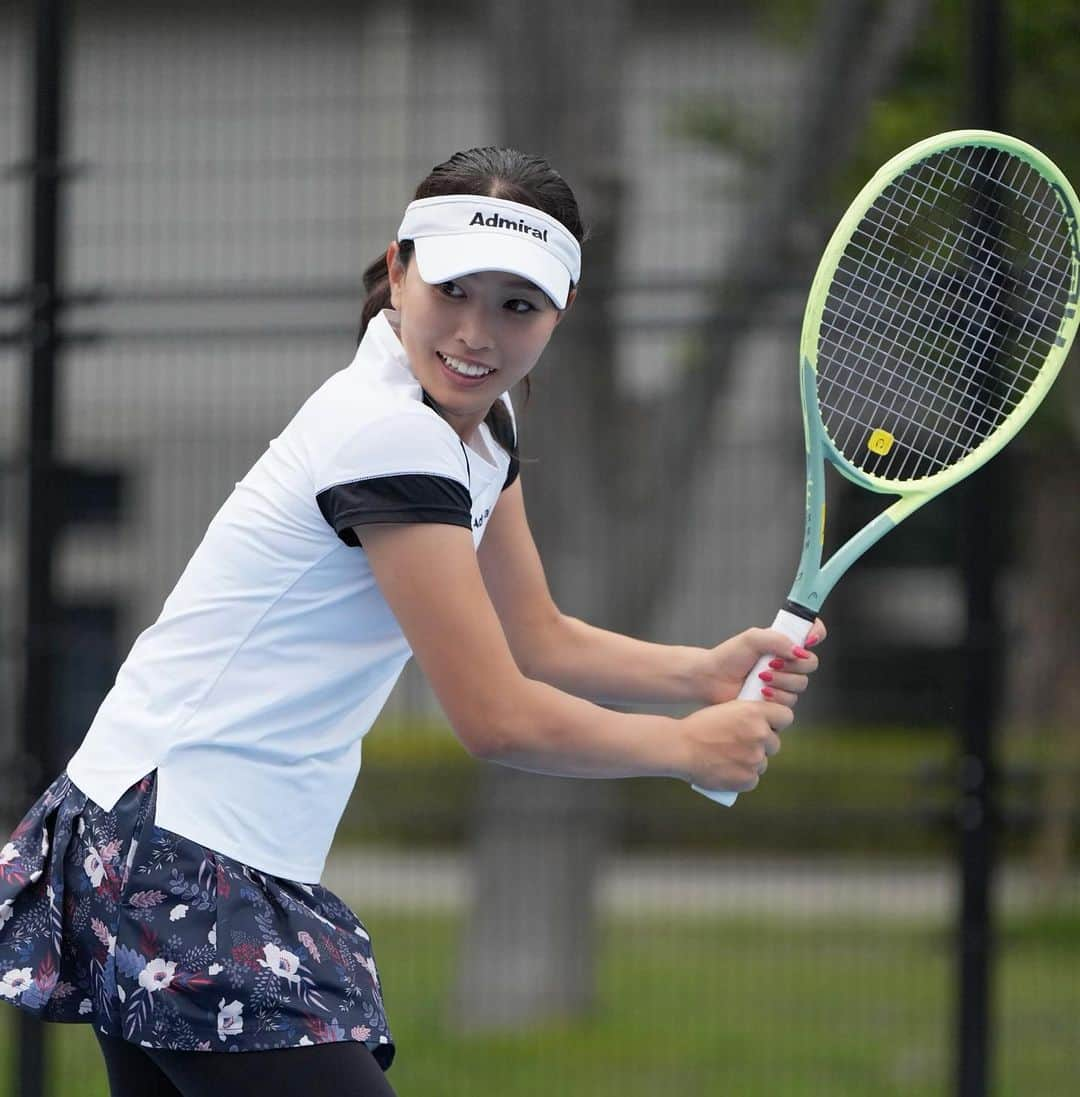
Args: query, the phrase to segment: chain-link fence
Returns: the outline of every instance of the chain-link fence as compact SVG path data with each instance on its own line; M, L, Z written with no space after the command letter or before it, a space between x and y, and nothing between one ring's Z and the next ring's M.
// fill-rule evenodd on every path
M52 546L54 755L70 755L135 636L152 621L219 504L312 390L353 356L364 268L387 244L416 182L457 148L537 137L581 195L593 226L580 299L540 367L522 425L524 489L563 609L666 642L705 644L770 618L791 577L802 515L801 427L794 365L805 290L830 225L870 168L907 141L961 121L970 64L965 6L957 3L666 3L400 4L251 2L150 5L115 1L66 4L55 457L61 505ZM956 739L965 619L958 511L942 506L922 514L844 581L830 606L825 667L763 786L726 813L671 781L564 784L532 776L505 787L457 745L418 673L410 667L365 746L365 764L326 875L372 930L400 1055L390 1077L401 1094L806 1094L954 1093L959 955L974 943L954 931L962 879L955 861ZM1062 707L1031 705L1031 663L1010 657L1002 746L1007 814L994 888L993 1092L1065 1097L1080 1014L1080 883L1070 861L1076 803L1048 775L1078 769ZM44 781L17 703L25 662L26 490L30 285L34 5L0 3L0 707L6 824ZM107 1092L87 1030L48 1029L48 1094ZM1031 601L1033 558L1018 519L1001 585L1009 638L1024 640L1041 620ZM1080 126L1055 133L1021 95L1013 129L1080 163ZM519 983L511 990L480 980L476 930L487 909L510 921L486 949ZM19 1036L13 1010L0 1020L0 1093L15 1094ZM829 510L838 537L865 521L860 502L837 485ZM1047 428L1010 476L1076 447ZM1046 536L1071 528L1068 497ZM586 499L596 515L574 515L571 500ZM1014 48L1033 49L1026 23ZM681 386L712 369L705 387Z

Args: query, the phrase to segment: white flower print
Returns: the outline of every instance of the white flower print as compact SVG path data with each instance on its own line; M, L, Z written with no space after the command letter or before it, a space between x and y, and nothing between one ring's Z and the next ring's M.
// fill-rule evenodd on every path
M30 967L18 969L13 969L6 972L0 980L0 998L10 999L12 1000L18 997L28 989L32 981L32 971Z
M313 1046L313 1041L306 1036L304 1036L298 1041L298 1046Z
M208 967L207 974L211 976L215 976L220 973L223 969L222 965L215 963Z
M92 1003L90 998L83 998L79 1004L78 1011L80 1015L86 1015L92 1011Z
M264 945L265 960L261 959L257 960L258 964L271 970L274 974L286 979L289 983L299 983L299 960L298 956L271 943Z
M211 928L208 932L207 938L210 945L216 947L217 941L217 923L215 922L211 927Z
M185 904L176 904L172 909L169 916L171 921L176 921L186 917L188 910L188 906Z
M10 863L15 860L20 858L20 854L17 847L9 840L0 851L0 865L5 865Z
M219 1012L217 1022L219 1039L224 1042L229 1036L241 1034L243 1030L243 1020L242 1016L243 1006L240 1001L235 1000L227 1005L223 997L219 1002Z
M13 899L8 899L0 904L0 927L3 927L10 919L13 915Z
M171 961L167 961L161 958L157 958L152 961L139 973L138 981L141 986L152 992L158 991L167 988L171 983L175 975L176 963Z
M43 832L41 846L41 857L46 857L49 851L49 839L48 832Z
M83 863L83 867L92 884L95 888L100 886L105 876L105 867L97 851L91 846L90 851Z

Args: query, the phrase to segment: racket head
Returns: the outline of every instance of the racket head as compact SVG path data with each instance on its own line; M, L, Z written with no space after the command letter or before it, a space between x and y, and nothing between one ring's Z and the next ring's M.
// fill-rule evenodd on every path
M1067 354L1077 328L1080 287L1079 201L1062 172L1037 149L1007 135L977 129L943 133L913 145L886 162L858 194L829 240L811 287L802 330L800 379L808 453L818 448L845 477L870 490L925 500L959 481L995 455L1018 432L1048 392Z

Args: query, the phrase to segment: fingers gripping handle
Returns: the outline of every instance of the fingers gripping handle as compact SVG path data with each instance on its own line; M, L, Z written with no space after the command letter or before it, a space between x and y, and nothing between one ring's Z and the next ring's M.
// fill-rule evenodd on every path
M773 622L771 628L784 634L795 643L802 644L808 636L812 627L812 622L785 610L780 610ZM766 654L759 659L746 678L738 696L739 700L763 700L761 691L764 683L758 676L768 665L774 654ZM707 790L695 785L694 790L725 806L731 806L735 803L738 793L729 791Z

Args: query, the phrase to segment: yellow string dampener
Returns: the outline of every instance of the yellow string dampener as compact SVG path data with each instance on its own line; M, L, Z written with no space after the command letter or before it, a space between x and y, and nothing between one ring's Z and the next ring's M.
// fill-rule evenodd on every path
M874 430L870 435L867 442L867 448L872 452L878 455L884 455L888 454L894 443L894 436L889 432L880 428Z

